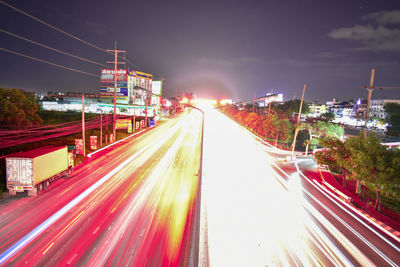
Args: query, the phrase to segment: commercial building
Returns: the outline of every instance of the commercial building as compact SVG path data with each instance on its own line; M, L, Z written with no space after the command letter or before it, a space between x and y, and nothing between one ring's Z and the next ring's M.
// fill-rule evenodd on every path
M383 99L377 100L379 99L375 100L371 100L370 107L369 116L372 117L376 118L385 119L387 115L385 111L384 106L389 103L393 103L400 104L400 100L387 99Z
M152 92L152 84L153 76L154 75L138 71L126 69L117 69L116 76L116 100L118 104L125 104L150 105ZM113 103L114 93L114 69L101 69L100 88L100 94L102 102L109 103Z
M329 112L327 105L323 104L319 104L319 103L314 101L313 103L309 104L310 114L315 117L318 117L325 113Z

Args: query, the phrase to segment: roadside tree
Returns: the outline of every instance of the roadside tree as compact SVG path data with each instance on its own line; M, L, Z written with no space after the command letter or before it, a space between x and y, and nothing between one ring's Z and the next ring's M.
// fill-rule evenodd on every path
M0 104L1 108L0 117L0 124L1 126L13 129L23 129L32 126L39 125L42 121L40 117L37 113L39 109L36 98L33 93L28 92L18 89L4 89L0 88Z
M387 133L390 135L396 136L400 136L400 104L394 103L387 103L384 107L386 114L387 112L387 117L386 119L389 124L389 126L387 129Z

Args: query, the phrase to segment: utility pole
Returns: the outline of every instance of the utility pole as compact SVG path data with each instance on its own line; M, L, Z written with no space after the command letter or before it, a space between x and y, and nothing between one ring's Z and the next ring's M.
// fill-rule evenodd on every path
M304 100L304 96L306 88L306 84L304 84L302 95L299 111L297 120L296 125L295 131L294 138L292 146L292 156L294 155L294 151L297 137L299 129L299 124L301 115L302 105Z
M109 114L106 113L106 136L105 140L106 144L108 143L109 133L108 120Z
M99 111L101 111L100 116L100 149L102 146L102 127L103 129L102 124L102 109Z
M117 83L117 65L120 64L125 64L125 62L118 62L118 53L124 53L127 51L117 50L116 41L115 42L115 49L113 50L105 50L108 52L113 52L114 54L114 62L111 62L109 61L105 63L114 63L114 77L113 75L114 81L114 96L113 101L114 105L113 122L113 140L116 140L116 101Z
M367 86L368 93L367 106L365 114L365 123L363 131L364 138L365 137L367 136L367 130L366 132L367 126L369 113L371 97L372 96L372 92L374 89L373 85L374 79L374 77L375 69L371 69L370 82L368 88Z
M135 100L135 95L133 95L133 112L134 110L133 115L133 131L135 134L136 130L136 113L135 115L136 111Z
M86 147L85 138L85 117L84 110L85 112L84 97L84 93L82 93L82 131L83 147L83 155L85 158L86 154L86 150L85 152Z
M370 104L372 96L372 92L376 89L382 90L385 89L396 89L400 88L400 87L396 86L388 87L373 87L375 69L371 69L370 81L369 86L363 86L360 88L364 88L368 90L367 108L366 110L364 120L365 118L365 123L363 131L364 138L365 137L367 136L366 131L369 113L370 107L371 104Z

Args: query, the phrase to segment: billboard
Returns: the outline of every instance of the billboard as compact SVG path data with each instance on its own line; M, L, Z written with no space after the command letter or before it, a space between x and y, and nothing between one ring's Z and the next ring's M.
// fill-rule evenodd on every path
M132 123L131 120L132 119L117 119L116 125L116 129L128 129L129 125Z
M100 93L101 97L112 98L114 95L114 79L115 69L101 69L100 88ZM129 70L125 69L117 69L116 74L116 94L117 100L123 100L127 101L129 92L128 89L128 80Z
M162 91L162 81L153 81L152 84L152 92L153 94L151 100L151 104L154 105L159 105L161 97L160 98Z
M162 89L162 81L153 81L152 86L152 93L157 95L161 95Z

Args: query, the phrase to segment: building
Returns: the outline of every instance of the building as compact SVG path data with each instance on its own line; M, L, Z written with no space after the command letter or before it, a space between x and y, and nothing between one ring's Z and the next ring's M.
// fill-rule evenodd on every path
M377 100L379 99L375 100L371 100L369 114L370 117L376 118L385 119L387 115L385 111L384 106L389 103L393 103L400 104L400 100L381 99Z
M330 112L334 113L336 118L344 118L342 117L350 118L355 116L355 106L353 102L354 101L348 101L338 102L334 101L333 103L327 103L327 106L330 106L329 109Z
M309 104L310 114L315 117L318 117L325 113L329 112L329 108L324 104L319 104L318 102L314 101L313 103Z
M150 105L151 101L152 91L152 84L153 76L154 75L138 71L126 69L118 69L116 73L116 100L118 104L129 104L146 105ZM114 98L114 74L115 70L111 69L101 69L100 88L100 95L102 102L108 103L112 103Z

